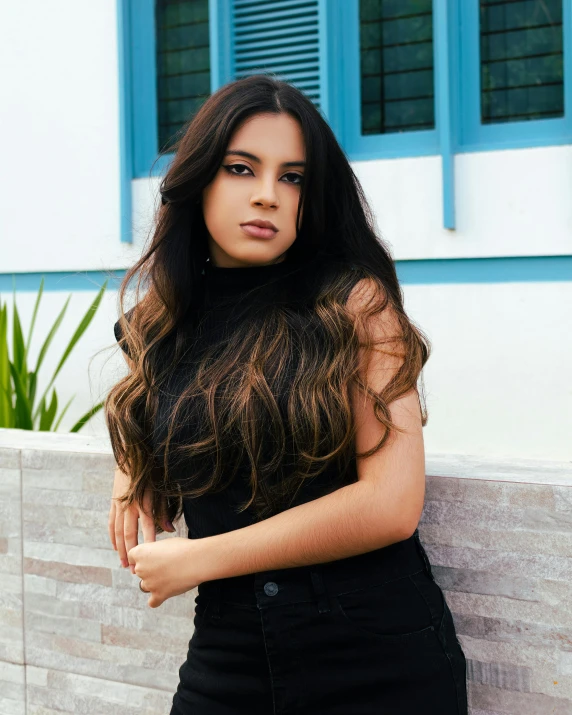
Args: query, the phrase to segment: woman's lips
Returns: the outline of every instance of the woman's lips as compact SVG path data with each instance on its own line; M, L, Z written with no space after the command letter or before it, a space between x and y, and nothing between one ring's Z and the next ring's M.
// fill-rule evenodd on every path
M244 232L249 235L258 238L262 238L267 239L271 238L275 236L277 232L269 228L265 228L250 224L244 224L240 226Z

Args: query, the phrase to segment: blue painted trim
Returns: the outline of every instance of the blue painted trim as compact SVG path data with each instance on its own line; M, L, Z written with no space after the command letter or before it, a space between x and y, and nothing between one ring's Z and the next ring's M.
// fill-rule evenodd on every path
M452 230L456 229L455 216L455 182L454 163L455 123L453 113L453 106L452 86L450 69L453 65L455 57L451 51L450 38L450 26L456 27L455 19L449 17L454 4L448 0L436 0L433 6L433 38L434 60L435 96L435 113L441 154L442 176L443 227Z
M229 0L209 0L209 49L211 76L211 94L231 80L234 75L234 69L232 61L234 54L234 24L233 3Z
M318 14L318 27L319 77L320 95L319 102L322 115L330 125L333 131L335 131L330 120L332 112L330 86L330 56L331 52L330 43L330 36L335 43L335 37L330 35L329 30L329 23L332 12L336 3L332 4L331 0L328 7L328 0L318 0L317 6Z
M132 96L132 76L131 55L129 39L130 35L130 23L129 0L117 0L116 8L117 18L118 81L119 137L119 194L120 216L120 241L126 243L132 243L132 203L131 182L133 175Z
M558 256L538 256L404 260L397 260L395 264L400 282L404 284L451 284L526 282L572 282L572 254ZM105 280L108 280L108 290L117 290L125 275L126 270L110 270L108 271L89 271L0 274L0 293L6 292L13 293L13 278L16 278L16 292L33 291L38 291L42 275L45 279L44 291L98 291Z
M569 122L569 126L572 126L572 3L568 0L563 0L563 42L564 56L563 61L564 83L564 98L565 116Z
M149 177L151 173L151 166L158 153L156 68L155 25L155 0L124 0L130 7L130 43L133 71L133 95L134 173L135 178ZM154 169L153 176L157 173L158 169Z
M16 292L38 292L42 277L44 277L44 291L98 291L104 282L108 280L107 290L117 290L127 270L110 270L108 271L64 271L52 272L0 273L0 294L7 292L13 293L14 279Z
M494 257L490 258L406 260L395 262L399 279L404 284L454 284L526 282L552 282L559 281L572 282L572 255L560 256Z
M461 122L459 137L459 151L466 152L471 151L518 148L572 143L572 113L565 105L565 116L561 118L519 121L497 124L481 124L480 40L480 31L479 4L473 0L457 0L459 5L460 48L460 88ZM571 13L569 5L570 0L563 0L564 13L563 22L565 65L565 95L571 81L569 67L570 59L565 57L570 54L572 46L571 35Z

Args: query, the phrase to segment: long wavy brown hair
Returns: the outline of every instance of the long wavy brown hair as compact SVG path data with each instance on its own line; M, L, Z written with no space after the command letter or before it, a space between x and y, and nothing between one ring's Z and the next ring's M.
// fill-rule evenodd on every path
M406 315L393 260L382 238L377 235L373 215L359 182L327 122L316 107L299 89L267 73L231 81L212 94L164 153L175 154L160 184L161 204L157 207L149 242L139 260L126 273L118 292L120 343L131 359L129 373L111 388L103 408L117 466L131 478L130 488L121 501L129 505L142 500L146 489L152 492L153 516L158 533L163 518L178 519L182 512L182 499L223 489L233 478L239 464L249 466L251 497L244 509L252 506L260 519L289 506L303 483L334 463L342 478L359 457L368 456L381 449L397 426L391 422L389 404L413 388L419 396L423 426L427 419L421 372L430 354L430 342ZM173 408L161 458L152 438L161 390L185 350L182 326L186 315L201 304L201 271L208 256L207 233L201 210L202 190L214 179L233 133L247 118L260 113L287 113L298 121L305 140L306 168L300 194L296 238L285 256L294 269L322 254L331 258L335 270L325 271L309 308L296 310L283 301L269 305L255 320L239 321L225 339L207 349ZM395 316L396 334L383 336L381 350L401 357L399 370L380 393L376 392L359 375L359 351L376 347L372 317L389 308ZM376 447L357 455L350 397L351 384L373 402L374 413L385 430ZM184 406L193 404L192 419L201 432L193 442L177 445L177 457L185 466L185 480L171 478L169 449L175 426L191 415ZM370 297L358 313L350 313L345 300L360 279ZM125 312L125 293L136 278L134 307Z

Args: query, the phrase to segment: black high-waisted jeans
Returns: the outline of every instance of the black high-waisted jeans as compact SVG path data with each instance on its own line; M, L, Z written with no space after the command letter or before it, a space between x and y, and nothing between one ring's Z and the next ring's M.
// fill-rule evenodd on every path
M169 715L467 715L466 660L456 635L453 619L441 589L435 581L417 530L412 537L384 548L329 563L271 571L201 583L196 600L195 625L186 660L179 670L180 680Z

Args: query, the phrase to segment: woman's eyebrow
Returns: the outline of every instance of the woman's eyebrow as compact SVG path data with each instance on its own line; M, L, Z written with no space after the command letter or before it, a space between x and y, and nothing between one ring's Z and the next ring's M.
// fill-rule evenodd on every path
M254 155L248 152L241 150L230 150L225 153L225 156L232 155L244 156L244 157L256 162L261 163L261 159ZM280 166L296 166L305 167L307 162L303 161L293 161L291 162L283 162Z

